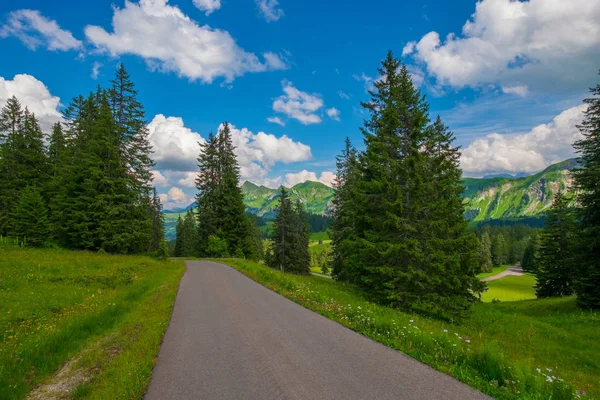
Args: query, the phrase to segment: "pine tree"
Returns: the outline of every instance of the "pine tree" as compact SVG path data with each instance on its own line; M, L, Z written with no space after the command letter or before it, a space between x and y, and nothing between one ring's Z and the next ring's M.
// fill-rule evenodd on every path
M575 225L576 221L573 212L569 207L569 200L563 193L559 192L554 200L551 208L547 213L545 226L541 233L539 251L537 281L535 288L537 297L570 296L574 290L573 284L576 276L574 257L575 246Z
M352 195L353 196L358 175L357 152L352 145L348 137L345 142L345 148L340 155L336 157L337 171L336 178L334 184L335 193L332 201L333 205L331 214L333 219L331 230L333 260L332 275L336 280L349 280L351 275L355 275L350 269L349 256L354 251L352 247L352 239L355 232L355 225L356 217Z
M148 251L152 252L156 251L160 249L164 240L165 229L164 226L164 217L162 205L155 188L153 188L152 204L151 208L152 228L152 237L149 246Z
M48 216L47 207L39 190L33 186L27 186L20 194L20 198L13 215L14 219L14 224L11 234L16 237L24 239L28 245L38 247L49 241L50 225Z
M528 272L532 273L536 273L538 268L537 266L537 262L539 251L539 239L537 234L532 234L529 238L522 257L521 264L522 269Z
M12 214L20 196L20 192L27 186L35 186L41 190L45 190L48 180L48 162L44 140L44 135L34 114L30 113L26 107L21 113L18 101L14 98L4 106L0 115L0 121L2 121L2 132L6 132L6 138L1 147L0 175L3 179L0 188L0 234L7 233L15 223Z
M491 272L492 268L491 244L491 240L488 233L484 232L481 237L480 242L479 260L481 268L481 272Z
M197 232L195 224L195 217L193 211L189 210L186 214L183 223L181 235L181 256L186 257L191 257L197 255Z
M361 105L371 114L363 130L366 148L358 157L355 182L351 183L346 207L352 227L347 235L341 235L337 229L335 240L342 244L334 247L335 276L347 272L347 279L360 285L380 300L409 310L414 307L445 315L460 315L475 301L483 286L477 279L476 238L468 230L463 215L461 175L458 147L453 146L454 136L438 118L434 123L430 123L428 104L412 83L410 73L390 52L379 70L380 79L375 82L370 101Z
M292 270L287 271L299 274L304 274L308 275L310 272L310 264L309 241L310 234L309 232L307 215L301 202L298 198L297 198L294 208L296 242L294 245L297 258Z
M574 171L575 186L578 190L578 202L580 206L578 229L578 240L580 244L580 252L581 256L578 261L580 265L576 287L578 304L584 309L600 309L600 239L600 187L600 84L590 90L593 97L585 100L588 108L585 114L585 118L579 129L584 138L575 143L575 147L580 156L582 167Z
M492 261L494 266L500 266L506 264L508 260L508 250L507 246L506 241L503 234L499 233L493 237L491 249L492 257Z
M206 142L199 143L200 149L198 160L199 171L196 180L197 196L196 194L199 249L199 255L205 255L208 244L208 240L210 236L220 236L219 225L219 219L217 211L218 198L219 174L220 170L218 156L217 137L210 133Z
M270 267L276 269L286 272L295 270L295 264L298 257L295 247L296 243L296 220L295 215L289 195L288 190L281 186L279 196L279 203L276 216L273 227L272 246L272 255Z
M174 256L177 257L182 257L183 255L183 220L179 214L176 229L176 240L174 250Z

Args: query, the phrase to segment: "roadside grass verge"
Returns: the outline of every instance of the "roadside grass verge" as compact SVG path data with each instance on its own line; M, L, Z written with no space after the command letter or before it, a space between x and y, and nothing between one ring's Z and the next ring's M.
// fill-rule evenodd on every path
M286 275L259 264L237 259L217 260L229 265L256 281L299 304L386 345L402 352L456 378L465 383L499 399L554 399L597 398L600 394L600 343L596 340L600 325L600 316L596 313L578 311L573 299L538 300L500 304L476 304L470 318L458 324L451 324L368 302L360 290L351 285L313 276L300 276Z
M49 385L57 385L70 392L72 398L113 399L141 399L149 381L156 356L170 317L179 282L184 270L183 261L161 262L147 257L102 255L88 252L74 252L63 250L47 250L0 247L0 399L21 399L34 389L30 398L52 398L65 393L53 393Z
M534 275L530 274L526 274L521 276L507 276L493 281L487 282L488 290L482 294L481 298L483 302L490 302L495 299L506 302L535 299L536 297L534 287L536 280Z
M502 265L504 266L493 267L491 272L487 272L478 274L477 278L481 280L498 274L507 270L508 269L508 265Z

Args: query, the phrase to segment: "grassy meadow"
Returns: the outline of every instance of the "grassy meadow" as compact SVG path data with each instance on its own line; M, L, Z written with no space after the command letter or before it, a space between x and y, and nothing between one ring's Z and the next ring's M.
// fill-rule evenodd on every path
M116 256L58 250L26 249L0 246L0 399L19 399L24 398L41 399L64 398L65 390L71 398L102 399L141 399L150 378L157 353L170 318L172 307L184 266L182 261L161 262L147 257L135 256Z
M482 294L482 302L490 302L495 299L506 302L535 299L536 297L534 287L536 282L534 274L526 274L522 276L509 276L493 281L487 282L488 290Z
M498 399L551 399L600 398L600 342L596 339L600 328L600 316L596 313L579 311L573 298L535 300L515 302L474 304L472 315L459 323L450 323L404 312L372 303L354 286L319 277L286 275L255 263L234 259L220 260L260 283L296 302L375 340L405 353Z
M491 272L486 272L478 274L477 277L480 279L484 279L498 274L507 270L509 266L507 265L503 265L501 266L493 267Z

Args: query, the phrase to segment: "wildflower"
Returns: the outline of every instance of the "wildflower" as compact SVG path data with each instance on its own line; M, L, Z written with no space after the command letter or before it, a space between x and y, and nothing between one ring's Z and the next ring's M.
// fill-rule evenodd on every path
M444 329L443 332L446 333L449 331L446 329Z
M541 369L540 368L536 368L536 371L539 373L541 373Z
M470 340L468 339L465 340L466 343L470 343Z
M552 369L551 368L547 368L546 369L548 372L552 372Z
M415 321L411 319L409 322L412 323Z

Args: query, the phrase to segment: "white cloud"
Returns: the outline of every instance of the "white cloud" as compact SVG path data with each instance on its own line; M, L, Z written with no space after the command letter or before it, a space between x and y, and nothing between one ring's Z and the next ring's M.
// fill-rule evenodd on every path
M93 63L92 70L91 78L95 80L98 78L100 70L100 67L102 67L102 63L96 61L96 62Z
M337 120L335 121L340 121L340 111L334 107L327 109L326 114L332 119Z
M183 190L177 187L171 187L167 193L160 194L159 197L164 208L165 209L169 209L186 207L193 202L194 198L191 196L188 197L183 191Z
M149 132L149 138L154 150L154 159L158 164L161 169L180 171L187 171L194 170L196 167L199 150L198 142L204 143L204 140L201 135L184 126L183 119L178 117L166 117L161 114L157 114L153 119L148 126Z
M152 170L154 171L150 171L152 175L153 180L153 184L157 187L165 187L169 185L169 181L161 172L157 170Z
M35 10L22 9L16 11L10 12L6 24L0 27L0 38L5 38L10 36L14 36L23 42L29 49L34 50L41 46L45 46L49 50L59 50L64 51L83 48L82 42L74 38L70 31L61 29L57 22L49 19L41 15L39 11Z
M475 12L462 28L462 37L450 33L443 42L437 32L429 32L418 41L408 43L403 50L403 55L412 54L417 62L425 64L428 72L437 79L438 83L458 88L469 86L474 87L490 83L512 87L525 84L536 89L552 90L577 87L595 77L600 60L600 2L596 0L536 0L524 1L502 0L482 0L477 3Z
M340 91L337 92L340 97L341 98L347 100L349 100L351 96L340 90Z
M268 176L273 166L278 162L286 164L309 160L312 156L310 147L299 142L294 141L286 135L280 137L262 132L254 133L246 128L238 129L230 124L232 139L239 165L242 180L250 180L256 183L274 185L278 186L280 182L279 178L271 179ZM168 182L175 182L184 187L195 187L195 177L197 170L197 159L200 148L197 142L205 142L199 134L184 126L183 118L175 117L167 117L158 113L148 125L149 133L149 139L154 149L154 158L157 162L157 166Z
M295 173L289 173L285 175L284 186L289 187L296 186L294 185L308 181L320 182L330 187L332 187L336 177L334 173L330 171L325 171L321 173L320 177L317 177L316 173L305 170Z
M193 5L194 3L195 7L204 12L207 16L211 14L213 12L221 8L221 0L193 0Z
M29 110L36 115L44 132L49 132L53 124L62 120L62 115L58 110L60 106L60 98L51 94L45 84L34 77L26 74L19 74L14 76L13 80L7 80L0 76L0 108L4 106L9 98L16 96L21 103L23 107L27 106Z
M286 164L309 160L312 156L310 147L299 142L295 142L286 135L279 137L262 132L254 133L245 128L239 129L230 124L233 142L239 165L242 180L249 180L256 183L263 182L268 182L268 175L275 163L280 162Z
M286 65L278 56L271 52L264 53L265 62L261 62L254 53L248 53L238 46L235 41L227 31L212 28L207 25L201 26L182 12L178 7L168 5L168 0L140 0L139 4L125 1L125 7L121 9L115 7L112 21L113 33L109 33L99 26L87 26L84 31L88 39L101 51L107 52L114 56L122 54L133 54L144 58L150 68L165 72L174 72L191 80L199 80L205 83L210 83L217 78L223 77L226 83L230 83L237 77L249 72L263 72L268 70L283 69Z
M364 86L366 91L371 91L375 88L374 87L375 78L368 76L367 76L364 72L359 75L354 74L353 77L355 80L364 82Z
M503 86L502 89L503 92L509 94L515 94L519 96L523 97L527 96L528 92L528 87L525 85L519 85L515 86Z
M522 134L510 135L490 134L483 138L476 139L462 151L461 166L467 175L474 176L500 172L535 172L541 170L551 164L574 156L572 144L582 137L577 127L583 119L583 113L588 105L581 105L564 111L553 119L550 123L537 126L529 132Z
M270 69L277 70L283 70L288 69L287 60L284 56L280 55L270 52L266 52L262 54L265 59L267 65Z
M285 15L282 9L278 8L279 2L278 0L255 0L261 14L267 22L277 21Z
M281 126L285 126L285 123L278 117L268 117L267 120L269 122L277 124Z
M296 89L290 81L283 80L282 83L284 94L276 99L273 104L273 110L284 114L299 121L304 125L313 124L321 123L321 118L314 113L324 106L323 100L319 94L310 94Z

